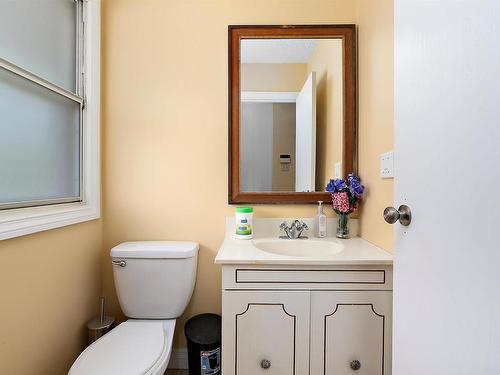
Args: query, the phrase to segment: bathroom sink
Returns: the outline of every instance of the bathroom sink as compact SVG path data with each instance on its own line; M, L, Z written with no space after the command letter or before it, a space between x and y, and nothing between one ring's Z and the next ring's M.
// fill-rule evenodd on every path
M290 240L292 239L259 239L252 241L253 245L260 250L273 254L285 256L300 257L312 257L316 258L321 257L327 257L338 253L343 250L343 246L334 242L304 239Z

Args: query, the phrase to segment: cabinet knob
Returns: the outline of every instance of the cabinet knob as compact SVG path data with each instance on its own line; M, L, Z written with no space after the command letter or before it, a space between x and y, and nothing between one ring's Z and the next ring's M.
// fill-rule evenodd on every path
M269 369L271 366L271 362L269 360L265 359L263 359L260 363L261 368L264 369Z
M359 370L361 368L361 364L360 361L356 360L353 360L350 364L350 368L355 371Z

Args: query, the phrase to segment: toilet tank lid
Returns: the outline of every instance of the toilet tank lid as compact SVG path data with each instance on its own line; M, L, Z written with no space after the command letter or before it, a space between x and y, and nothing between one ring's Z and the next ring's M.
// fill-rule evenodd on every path
M134 241L119 244L111 249L111 257L124 258L152 258L161 259L184 258L190 258L195 256L199 249L199 244L195 242L179 241Z

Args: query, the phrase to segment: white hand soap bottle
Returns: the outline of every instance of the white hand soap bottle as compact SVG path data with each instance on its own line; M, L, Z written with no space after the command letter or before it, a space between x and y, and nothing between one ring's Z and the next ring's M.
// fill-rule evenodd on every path
M315 236L321 238L323 238L327 236L327 219L325 213L323 212L322 201L318 201L319 204L317 213L315 219Z

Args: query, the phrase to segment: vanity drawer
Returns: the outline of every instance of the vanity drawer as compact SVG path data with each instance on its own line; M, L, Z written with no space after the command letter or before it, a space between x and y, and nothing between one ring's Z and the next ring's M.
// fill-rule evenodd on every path
M369 290L392 290L392 267L384 266L379 267L351 266L312 267L308 268L284 267L236 266L223 266L223 289L274 289L289 288L313 290L317 289L340 290L352 289Z

